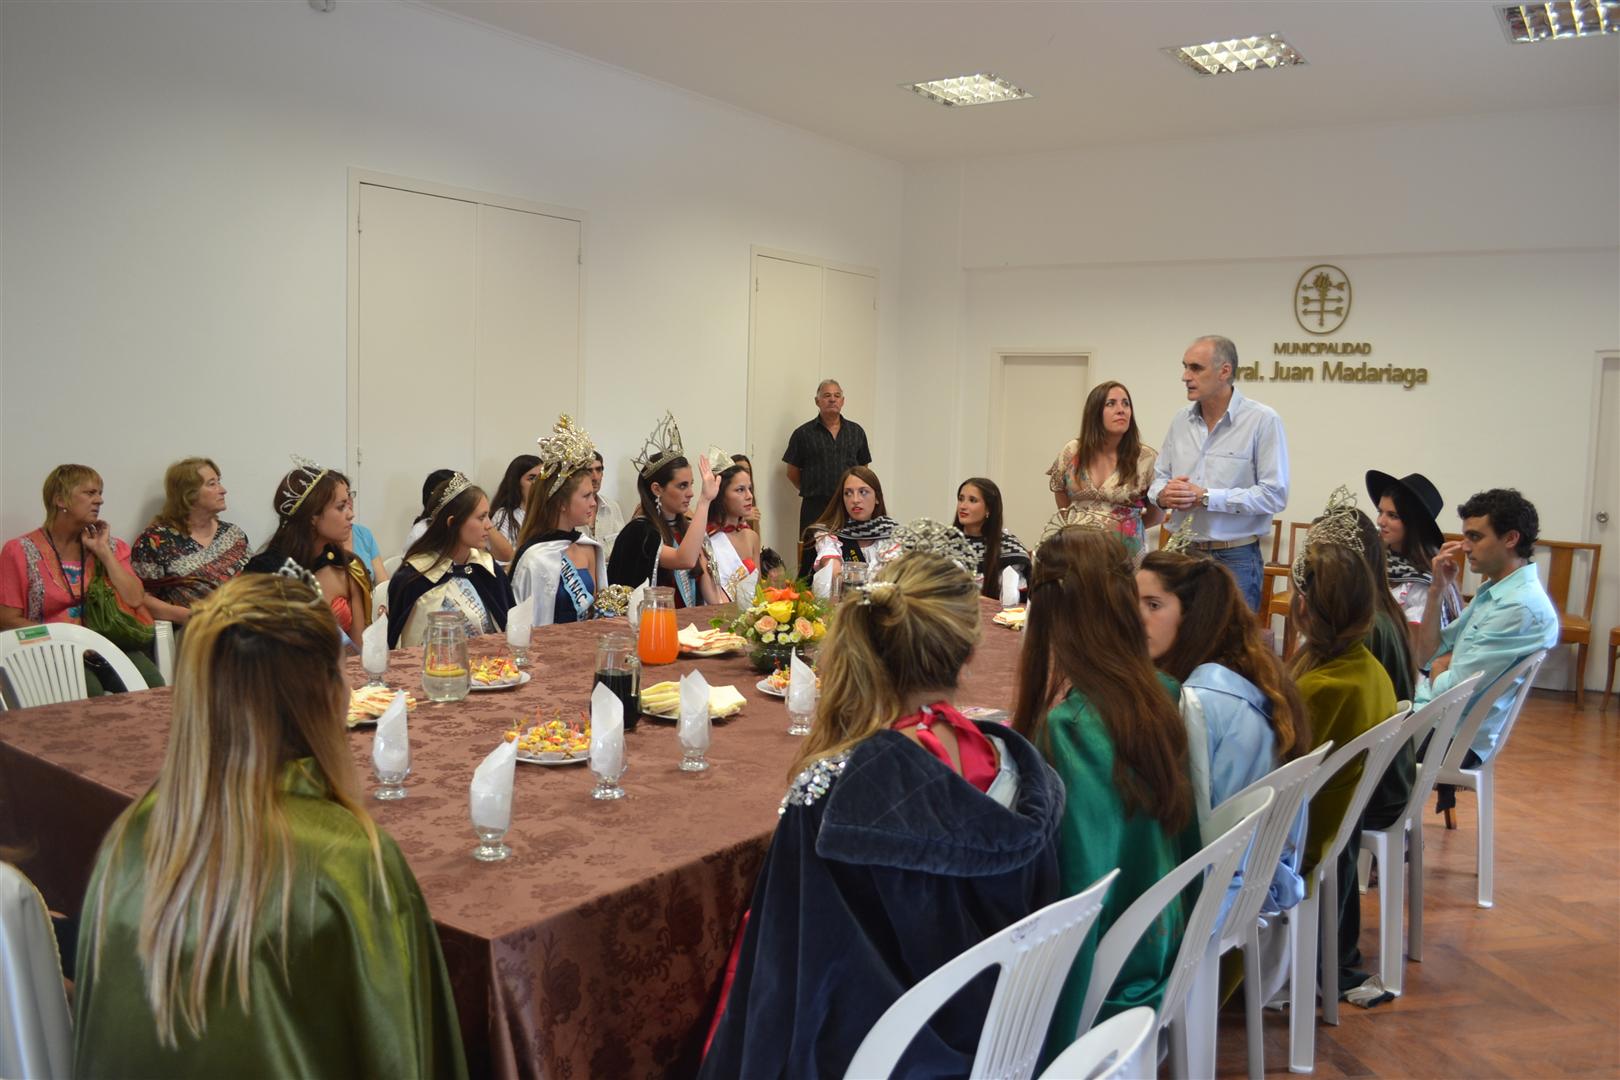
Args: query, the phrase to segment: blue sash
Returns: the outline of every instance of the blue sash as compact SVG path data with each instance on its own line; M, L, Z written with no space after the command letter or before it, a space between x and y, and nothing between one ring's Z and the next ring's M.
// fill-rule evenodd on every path
M594 596L586 586L577 569L563 552L560 566L560 581L563 589L574 607L577 621L583 621L593 617Z
M679 591L685 607L694 607L698 605L697 587L690 571L686 570L675 570L671 572L675 585Z

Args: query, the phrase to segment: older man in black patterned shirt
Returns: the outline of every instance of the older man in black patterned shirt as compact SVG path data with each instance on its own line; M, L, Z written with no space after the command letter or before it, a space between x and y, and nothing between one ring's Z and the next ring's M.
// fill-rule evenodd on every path
M870 464L871 456L865 432L859 424L841 416L845 397L837 380L827 379L818 384L815 400L820 415L794 430L782 459L787 464L787 477L800 493L799 538L802 542L804 528L819 517L837 490L838 481L849 467Z

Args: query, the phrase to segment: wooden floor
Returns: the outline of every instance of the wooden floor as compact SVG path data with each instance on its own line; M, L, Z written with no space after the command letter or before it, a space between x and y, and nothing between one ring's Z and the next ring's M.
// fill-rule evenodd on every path
M1448 833L1435 815L1424 822L1427 842L1424 962L1406 964L1404 996L1368 1011L1341 1002L1339 1027L1317 1024L1316 1077L1620 1077L1620 708L1599 713L1595 693L1578 712L1570 695L1537 692L1529 699L1497 768L1495 907L1476 906L1475 803L1471 792L1459 792L1459 828ZM1218 1068L1221 1077L1246 1075L1246 1045L1240 996L1221 1016ZM1287 1076L1287 1014L1266 1011L1266 1071ZM1377 965L1377 896L1375 887L1363 897L1362 951L1372 971Z

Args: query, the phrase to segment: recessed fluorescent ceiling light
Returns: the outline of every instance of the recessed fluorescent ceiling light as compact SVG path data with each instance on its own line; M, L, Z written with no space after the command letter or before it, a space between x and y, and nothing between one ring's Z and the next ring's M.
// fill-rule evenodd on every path
M946 106L976 105L1031 98L1035 96L994 73L977 73L970 75L900 85L906 89Z
M1620 0L1560 0L1556 2L1500 6L1497 11L1510 41L1516 43L1534 43L1546 40L1601 36L1607 33L1620 33Z
M1201 75L1218 75L1304 64L1304 58L1277 33L1175 47L1167 47L1163 51Z

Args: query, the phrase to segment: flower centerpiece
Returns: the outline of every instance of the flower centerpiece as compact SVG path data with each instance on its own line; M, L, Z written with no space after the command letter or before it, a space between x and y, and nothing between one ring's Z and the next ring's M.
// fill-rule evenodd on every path
M740 636L749 643L751 660L758 671L766 675L786 665L795 647L805 659L826 633L828 608L803 581L794 581L777 589L762 583L757 587L752 601L733 618L719 617L712 620L712 625Z

